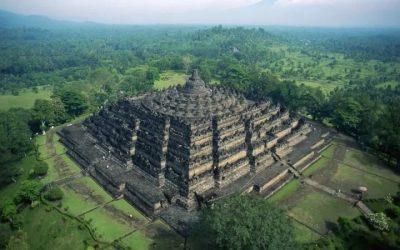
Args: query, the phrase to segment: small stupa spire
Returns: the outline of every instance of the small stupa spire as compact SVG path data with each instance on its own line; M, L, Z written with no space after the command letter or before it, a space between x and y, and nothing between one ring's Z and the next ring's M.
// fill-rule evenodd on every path
M190 78L194 80L200 79L199 75L198 74L198 70L196 69L194 69Z

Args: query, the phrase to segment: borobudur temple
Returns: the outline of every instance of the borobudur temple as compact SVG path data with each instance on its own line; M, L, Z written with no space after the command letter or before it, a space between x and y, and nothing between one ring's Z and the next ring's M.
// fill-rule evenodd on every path
M152 218L160 216L176 229L181 230L202 203L209 203L238 192L255 192L267 198L291 179L319 156L319 152L329 141L333 134L323 127L299 117L280 106L267 101L255 101L232 89L204 84L195 70L184 86L176 86L160 92L152 92L141 96L125 98L93 115L82 123L66 127L59 132L62 141L68 148L68 153L82 168L83 172L90 175L110 193L115 197L122 197Z

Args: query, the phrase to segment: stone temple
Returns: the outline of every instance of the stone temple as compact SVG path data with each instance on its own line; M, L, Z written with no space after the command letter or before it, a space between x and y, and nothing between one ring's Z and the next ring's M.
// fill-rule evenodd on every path
M67 127L60 131L61 140L67 146L69 155L82 166L83 172L90 175L110 193L116 197L122 197L146 214L151 217L161 217L177 230L182 232L202 203L209 203L238 192L254 192L266 197L272 194L319 156L319 151L329 141L330 135L326 129L305 120L268 101L255 101L234 90L218 86L210 86L204 83L195 71L183 86L174 87L160 92L153 92L137 97L125 98L93 115L82 123Z

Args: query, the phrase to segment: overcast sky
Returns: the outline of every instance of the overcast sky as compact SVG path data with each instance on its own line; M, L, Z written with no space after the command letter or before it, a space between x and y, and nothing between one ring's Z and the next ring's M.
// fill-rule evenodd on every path
M273 25L316 26L395 26L400 27L400 0L145 0L141 1L137 0L0 0L0 9L26 14L42 15L62 20L85 21L90 21L106 23L131 24L240 24Z

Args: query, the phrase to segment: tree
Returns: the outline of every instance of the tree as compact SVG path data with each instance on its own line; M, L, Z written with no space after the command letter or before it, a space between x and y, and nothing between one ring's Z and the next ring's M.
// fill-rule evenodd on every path
M214 239L217 246L223 249L292 249L295 245L293 236L294 230L289 218L285 215L283 211L266 201L266 200L247 195L236 195L226 200L215 203L213 207L202 210L201 227L213 236L209 239Z
M16 234L11 237L6 249L7 250L28 250L29 248L27 241L27 233L21 230L19 230Z
M64 90L66 91L62 91L60 98L66 109L68 114L72 116L78 116L84 113L88 107L87 102L86 104L86 99L82 94L77 91L71 90Z
M8 221L12 223L13 220L17 213L16 205L14 203L11 199L6 198L3 202L1 206L1 219L4 221Z
M40 128L44 134L46 128L50 125L56 125L64 123L67 119L67 114L64 105L59 98L55 98L51 100L45 100L37 99L34 104L32 111L32 119L31 123L34 130L36 131Z
M9 225L5 223L0 223L0 249L5 249L12 235L12 231L10 225Z
M20 117L18 113L13 113L13 111L7 112L0 112L0 187L10 182L12 178L16 173L15 167L9 163L20 159L28 152L33 149L33 144L31 140L31 132L27 123L24 117Z
M16 203L25 202L31 202L35 201L39 199L40 191L43 186L40 181L32 180L26 180L21 183L20 189L18 190L16 194L15 201Z
M35 177L43 176L47 174L48 170L48 164L44 161L38 161L35 165L33 169L32 176Z
M333 108L332 119L332 123L338 128L348 133L356 134L358 128L361 121L361 116L363 109L359 102L352 97L342 97L332 101Z
M49 200L50 201L55 201L60 200L62 199L64 195L63 191L59 188L55 188L51 189L46 193L45 198Z

